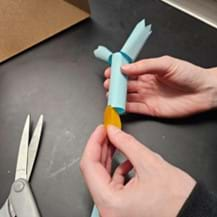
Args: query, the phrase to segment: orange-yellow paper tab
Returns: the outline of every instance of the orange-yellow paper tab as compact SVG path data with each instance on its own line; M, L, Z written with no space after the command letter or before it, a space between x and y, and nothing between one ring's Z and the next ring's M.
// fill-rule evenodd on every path
M104 112L104 124L106 128L109 125L113 125L121 129L121 122L119 114L117 113L115 109L110 106L107 106Z

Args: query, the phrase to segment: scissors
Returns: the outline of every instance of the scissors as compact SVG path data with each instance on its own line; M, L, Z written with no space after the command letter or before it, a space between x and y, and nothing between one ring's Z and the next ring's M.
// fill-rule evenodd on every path
M17 161L15 176L15 180L11 187L10 193L6 201L3 206L0 210L0 217L40 217L40 214L33 196L29 183L37 154L41 136L42 132L43 122L43 115L41 115L38 121L30 141L30 115L28 115L25 123L20 143Z

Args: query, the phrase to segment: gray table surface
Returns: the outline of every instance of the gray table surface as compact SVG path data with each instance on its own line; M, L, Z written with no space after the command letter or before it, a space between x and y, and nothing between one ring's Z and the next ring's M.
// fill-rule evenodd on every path
M6 199L14 176L17 154L21 133L26 115L31 112L33 124L42 112L45 116L45 127L41 147L31 183L33 191L42 215L48 217L82 217L89 216L92 204L91 199L86 189L79 170L79 160L87 139L97 124L102 122L103 109L106 103L105 94L103 87L103 70L107 65L94 58L92 51L99 44L103 44L114 50L119 50L132 28L137 22L145 17L153 26L153 35L143 50L139 58L154 57L166 54L185 59L201 66L208 67L217 65L217 31L203 23L166 5L158 0L119 0L115 1L103 0L91 0L92 19L85 21L8 61L0 66L0 196L0 205ZM217 116L215 112L210 112L187 119L181 120L159 120L148 117L136 116L128 116L124 118L124 129L133 135L172 163L184 169L196 178L205 182L211 190L217 191L217 175L216 171L217 159Z

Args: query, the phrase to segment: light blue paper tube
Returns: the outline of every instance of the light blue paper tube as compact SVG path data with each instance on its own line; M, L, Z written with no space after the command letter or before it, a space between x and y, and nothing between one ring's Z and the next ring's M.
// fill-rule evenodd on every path
M134 61L138 55L148 38L152 32L151 31L151 25L145 26L145 21L144 19L138 23L134 29L129 37L121 50L121 51L125 53Z
M116 111L120 114L123 114L125 111L126 102L127 90L127 78L121 71L121 66L129 62L124 58L120 52L117 52L112 55L111 75L110 81L109 94L108 101L108 105L109 105L117 110Z
M99 213L96 207L97 206L94 206L91 214L91 217L99 217Z
M141 50L144 44L150 35L151 33L151 25L145 26L145 21L144 19L138 23L132 32L121 50L122 53L118 52L119 53L112 54L106 47L100 46L94 51L94 55L98 58L105 61L109 62L111 65L111 80L109 90L109 95L108 104L115 108L119 114L124 114L126 105L127 85L127 78L122 74L121 70L121 66L127 63L133 62Z
M95 50L94 51L95 58L96 57L99 59L103 60L107 62L109 59L110 55L112 55L112 52L110 50L103 46L97 46L99 47Z

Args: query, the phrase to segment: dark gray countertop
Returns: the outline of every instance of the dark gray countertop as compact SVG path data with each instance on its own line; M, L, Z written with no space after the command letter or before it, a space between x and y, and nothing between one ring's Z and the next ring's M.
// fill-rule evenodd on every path
M97 124L102 122L103 111L106 101L103 86L103 71L106 66L103 62L96 60L92 54L93 49L99 44L103 44L114 50L119 49L135 24L145 17L153 26L153 35L141 53L140 58L160 56L166 54L185 59L201 66L208 67L217 65L217 31L203 23L166 5L158 0L119 0L115 1L101 0L91 0L92 18L77 25L18 56L6 62L0 66L0 175L0 205L6 198L14 176L18 146L26 115L31 113L34 124L41 113L45 115L46 125L37 162L32 179L31 184L41 212L43 217L84 217L89 216L92 204L91 200L86 189L79 171L79 160L87 139ZM148 146L161 154L172 163L188 171L192 176L205 182L211 190L217 191L217 175L216 171L217 159L217 116L214 111L188 119L168 121L169 120L158 120L147 117L129 116L124 119L124 127L126 131L132 134Z

